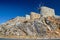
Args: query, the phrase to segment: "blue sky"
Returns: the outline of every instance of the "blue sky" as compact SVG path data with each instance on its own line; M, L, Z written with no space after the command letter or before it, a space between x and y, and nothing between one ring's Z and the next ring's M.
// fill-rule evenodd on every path
M31 11L39 13L37 12L39 12L38 8L40 3L41 6L41 4L48 7L55 9L55 11L56 15L60 15L60 0L0 0L0 23L6 22L7 21L12 18L15 18L17 16L25 16L25 14L30 14Z

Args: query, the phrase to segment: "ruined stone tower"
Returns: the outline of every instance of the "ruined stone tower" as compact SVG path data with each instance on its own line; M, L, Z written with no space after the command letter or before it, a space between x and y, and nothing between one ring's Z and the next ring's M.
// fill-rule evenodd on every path
M54 9L48 7L42 6L41 8L41 12L40 12L43 17L54 16L55 14L55 13Z

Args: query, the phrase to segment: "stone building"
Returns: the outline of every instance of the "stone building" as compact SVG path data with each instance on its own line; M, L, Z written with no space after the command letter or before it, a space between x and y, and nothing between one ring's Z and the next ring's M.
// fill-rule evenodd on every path
M34 20L40 18L40 14L33 12L31 12L30 17L31 20Z
M47 7L43 6L42 8L41 6L41 12L40 12L43 17L54 16L55 14L55 13L54 9Z

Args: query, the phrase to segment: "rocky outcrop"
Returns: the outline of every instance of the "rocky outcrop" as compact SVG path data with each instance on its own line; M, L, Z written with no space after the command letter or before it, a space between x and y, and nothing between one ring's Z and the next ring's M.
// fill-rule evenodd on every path
M59 33L60 33L59 29L60 30L60 19L55 17L53 15L51 16L44 17L44 15L43 16L40 16L40 15L38 16L38 14L34 14L37 17L34 17L34 20L33 21L31 21L32 19L30 19L30 16L28 17L27 18L31 20L26 20L25 17L19 17L19 16L11 20L7 21L6 23L0 25L0 35L10 36L9 35L15 35L15 36L37 36L37 37L42 37L43 39L44 37L51 38L54 36L54 38L56 37L57 38L60 37L60 34ZM32 14L31 15L32 17L31 18L33 17ZM54 35L57 35L57 36L54 36ZM46 13L45 16L46 16ZM54 33L52 34L52 33ZM53 34L55 34L53 35ZM58 29L58 30L57 29Z
M16 36L43 36L43 37L47 35L47 30L49 30L49 31L55 31L56 29L59 28L60 26L57 25L57 24L55 24L56 22L54 20L58 20L54 18L54 19L50 19L50 17L47 18L41 17L40 19L36 19L34 21L31 22L17 22L15 23L15 22L13 22L11 23L9 22L8 23L7 22L5 24L0 25L0 33L1 35L6 35L6 36L9 36L9 35L16 35ZM60 25L59 22L57 22ZM53 21L54 21L54 22ZM13 23L14 23L14 24Z

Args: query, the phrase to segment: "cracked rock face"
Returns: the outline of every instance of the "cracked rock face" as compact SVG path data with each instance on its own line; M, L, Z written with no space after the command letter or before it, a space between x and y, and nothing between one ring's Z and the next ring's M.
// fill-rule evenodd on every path
M47 29L52 30L50 31L55 31L57 28L57 26L60 25L60 24L57 24L48 18L41 17L40 19L35 19L34 21L30 22L18 22L20 21L9 23L11 22L9 22L5 24L0 25L0 34L3 35L9 36L10 35L23 36L41 36L45 37L47 34ZM11 24L15 23L14 24L14 25ZM60 27L60 26L59 26L59 27Z
M42 21L38 20L36 20L35 22L34 20L34 25L36 29L37 33L37 35L41 35L39 36L43 35L42 36L45 35L46 35L46 28Z

